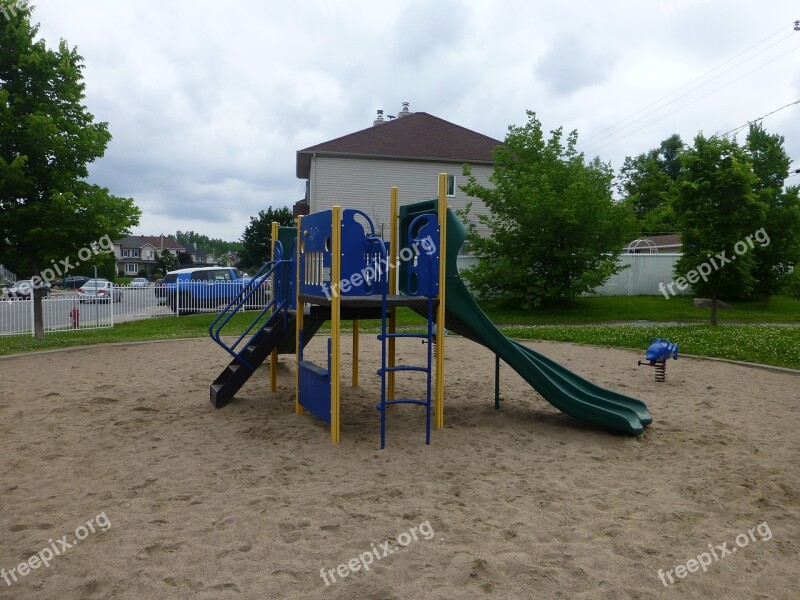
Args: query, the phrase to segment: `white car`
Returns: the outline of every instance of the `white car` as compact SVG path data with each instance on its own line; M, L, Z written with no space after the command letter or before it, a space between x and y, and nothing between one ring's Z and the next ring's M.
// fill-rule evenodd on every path
M134 278L129 285L130 289L144 289L148 287L150 282L145 278L140 277L138 278Z
M111 302L112 298L116 302L122 302L122 293L120 289L109 281L102 279L92 279L83 285L78 291L80 303L91 302Z

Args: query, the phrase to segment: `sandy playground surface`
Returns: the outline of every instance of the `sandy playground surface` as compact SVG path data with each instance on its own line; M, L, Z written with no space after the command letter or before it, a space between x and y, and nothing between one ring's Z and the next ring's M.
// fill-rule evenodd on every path
M635 366L644 353L547 343L532 346L604 386L640 396L656 419L641 438L617 436L578 423L547 404L506 365L502 370L502 410L493 410L493 356L482 348L456 336L447 339L446 429L433 432L432 445L425 447L423 409L406 405L389 414L387 450L379 451L377 344L374 335L361 335L361 388L343 388L342 443L333 446L323 422L293 413L293 365L282 357L278 394L268 394L268 369L264 366L230 406L215 412L208 402L209 383L227 362L226 355L207 339L85 349L0 360L4 393L0 401L0 565L6 572L51 547L60 554L8 584L0 578L0 598L28 599L293 598L377 599L548 598L800 598L800 376L688 358L669 363L667 383L655 384L652 370ZM409 364L422 357L423 346L406 340L398 355ZM360 555L374 563L342 577L335 569ZM422 380L402 375L400 388L419 394ZM314 339L311 353L321 364L324 339ZM343 344L348 383L350 359L348 337ZM694 563L705 552L706 573Z

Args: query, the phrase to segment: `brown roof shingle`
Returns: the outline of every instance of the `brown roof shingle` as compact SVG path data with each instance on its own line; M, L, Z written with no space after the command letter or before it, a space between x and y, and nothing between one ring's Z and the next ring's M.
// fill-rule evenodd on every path
M312 155L317 154L368 157L396 158L479 163L492 163L492 149L503 142L423 112L418 112L390 121L297 151L296 173L298 178L308 179Z
M143 236L129 236L121 240L114 242L125 248L140 248L147 244L151 245L158 249L162 249L184 250L185 246L177 242L174 238L167 236Z

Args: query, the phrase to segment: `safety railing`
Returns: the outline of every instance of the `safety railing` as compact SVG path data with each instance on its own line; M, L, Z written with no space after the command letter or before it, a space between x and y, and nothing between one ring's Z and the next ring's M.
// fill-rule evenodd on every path
M213 340L230 354L247 365L246 360L241 356L247 348L239 349L240 345L246 339L251 340L261 333L266 327L277 323L279 319L283 319L286 325L288 293L285 287L289 277L290 261L281 259L281 253L276 243L276 256L277 260L266 263L257 273L228 304L213 321L209 327L209 335ZM274 280L274 287L270 299L258 312L255 317L236 338L234 342L229 344L222 340L223 330L242 309L251 306L254 295L258 294L261 284L270 279Z

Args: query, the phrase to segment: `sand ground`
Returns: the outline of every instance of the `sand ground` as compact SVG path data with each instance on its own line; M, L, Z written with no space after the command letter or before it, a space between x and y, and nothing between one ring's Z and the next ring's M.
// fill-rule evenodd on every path
M7 571L64 537L72 546L9 586L0 578L0 598L28 599L293 598L375 599L550 598L769 598L793 600L800 597L800 376L683 357L669 365L667 383L654 383L652 370L635 367L642 353L549 343L530 345L602 385L637 396L648 403L655 420L642 437L615 436L574 421L551 407L508 367L502 369L502 408L493 409L493 357L488 351L456 336L446 339L446 428L434 432L431 446L425 446L423 410L409 405L390 413L387 450L379 451L377 344L373 335L361 336L361 388L343 388L342 442L334 446L323 422L293 413L293 364L282 357L278 394L268 393L268 368L262 368L231 405L215 412L208 403L208 385L227 362L225 353L206 340L94 348L0 359L0 541L0 566ZM370 566L326 584L319 574L374 550L381 556ZM712 550L718 555L706 569L677 578L675 567ZM409 364L421 359L423 346L406 342L398 354ZM399 378L405 393L419 394L422 380L410 375ZM324 340L313 340L311 354L321 363ZM657 573L671 569L676 583L664 586ZM383 556L382 541L399 551ZM94 517L93 532L79 528ZM737 551L720 557L722 545ZM343 360L349 381L350 353Z

